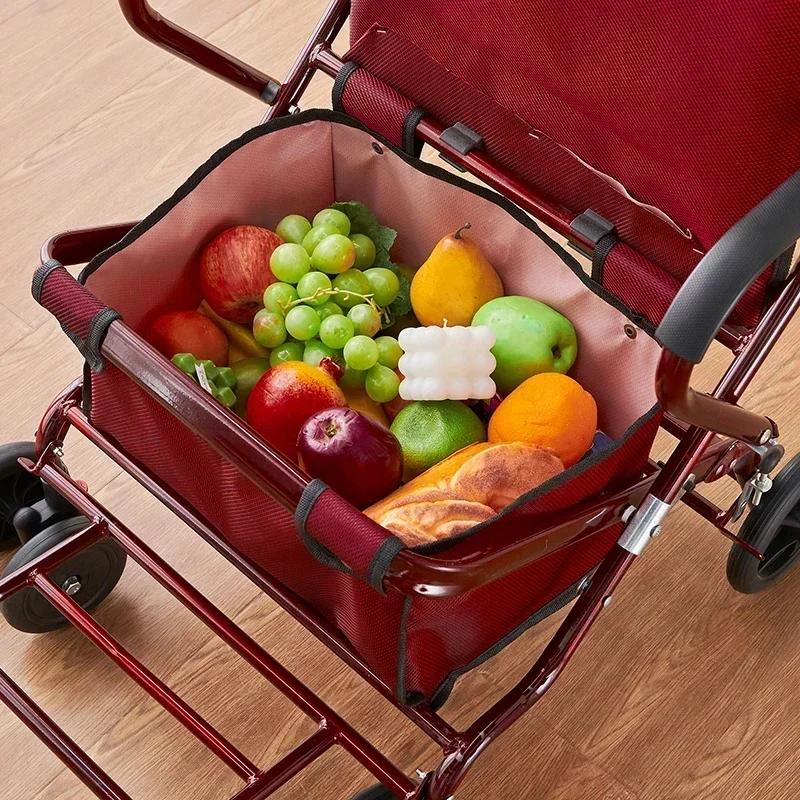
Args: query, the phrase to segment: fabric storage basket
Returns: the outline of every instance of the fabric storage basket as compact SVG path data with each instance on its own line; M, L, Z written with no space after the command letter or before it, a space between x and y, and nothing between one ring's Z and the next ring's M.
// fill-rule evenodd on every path
M253 129L214 155L169 199L117 244L92 261L80 277L95 296L122 315L125 324L141 334L155 316L169 310L196 308L200 301L198 273L200 251L209 239L231 225L252 224L272 228L285 213L312 214L336 200L357 200L367 205L381 222L398 230L394 259L420 265L443 234L470 220L472 236L503 278L507 293L529 295L554 307L573 321L579 337L579 357L571 373L598 401L600 427L614 442L520 499L489 522L452 541L439 542L436 550L456 559L473 536L495 544L512 540L531 525L620 482L642 474L660 419L652 380L661 349L633 314L584 274L577 262L516 207L491 192L405 154L342 113L312 110ZM600 561L620 535L619 525L595 534L485 586L459 596L441 599L381 592L358 574L325 564L310 551L317 540L353 554L353 560L367 566L391 536L329 490L300 510L300 531L295 519L119 370L110 365L103 372L92 372L86 400L92 423L163 480L220 530L234 547L283 582L338 627L362 658L406 702L443 702L457 676L485 659L575 594L575 587ZM631 337L630 321L641 325ZM165 358L164 371L175 369Z

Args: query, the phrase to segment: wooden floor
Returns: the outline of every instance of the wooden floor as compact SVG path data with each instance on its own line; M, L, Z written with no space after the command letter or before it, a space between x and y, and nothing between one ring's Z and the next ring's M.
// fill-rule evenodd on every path
M735 800L797 798L800 646L800 574L762 597L738 597L725 582L726 541L682 506L670 517L664 534L632 571L564 676L544 701L481 759L458 797L566 800ZM80 357L52 319L31 301L29 287L40 244L48 234L65 228L140 218L167 196L209 153L260 119L261 104L155 49L129 31L113 0L5 0L0 6L0 253L0 408L0 441L30 438L50 398L80 372ZM228 798L239 786L236 780L73 630L32 639L1 625L0 662L136 799L162 800ZM70 470L214 601L408 771L435 764L436 752L416 730L105 458L75 436L66 443ZM300 715L134 566L129 567L119 587L96 618L261 765L268 765L310 731ZM246 59L282 77L324 5L324 0L160 0L159 9ZM71 800L91 795L7 710L0 708L0 799ZM789 454L800 450L797 404L800 328L795 323L776 349L746 400L779 421ZM462 682L446 716L463 724L521 675L558 621L550 620ZM340 753L331 753L279 792L279 798L346 798L371 782L366 773ZM320 78L304 105L327 105L331 83ZM709 382L725 358L716 350L703 372Z

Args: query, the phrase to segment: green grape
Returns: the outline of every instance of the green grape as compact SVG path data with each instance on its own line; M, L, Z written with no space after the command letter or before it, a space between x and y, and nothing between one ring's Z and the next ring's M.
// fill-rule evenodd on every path
M390 270L385 268L373 268L365 271L364 274L370 285L370 290L373 295L373 300L380 306L387 306L393 302L398 296L400 289L400 283L396 274Z
M312 366L318 366L323 358L329 358L335 361L339 355L335 350L326 345L318 339L315 338L308 341L305 346L303 357L304 362Z
M182 371L191 376L195 375L196 358L192 354L188 353L177 353L172 358L172 363Z
M338 233L326 237L316 246L311 256L311 263L314 268L322 272L333 274L339 274L343 273L352 267L355 260L355 248L352 242L344 235Z
M303 215L291 214L282 219L276 227L275 231L285 242L290 243L302 244L304 238L311 228L311 224Z
M219 370L212 360L203 359L196 362L203 365L206 376L212 384L217 378L219 374Z
M237 377L235 371L229 367L221 367L217 378L215 382L218 388L228 387L235 390L237 383Z
M270 259L270 267L273 274L278 280L291 284L296 284L302 276L309 272L311 267L309 255L302 246L295 243L286 243L277 247L273 252Z
M282 314L269 311L265 308L257 312L253 320L253 335L258 343L267 348L271 348L276 347L284 343L286 339L287 331L284 318Z
M397 367L400 358L403 354L403 350L399 344L398 340L390 336L381 336L375 340L378 347L379 353L378 363L386 367L393 369Z
M379 313L370 304L362 303L351 308L346 317L352 322L356 334L372 337L381 329L381 318Z
M341 349L354 335L354 328L353 324L347 317L340 315L335 315L329 317L322 321L319 332L319 336L323 343L329 347L336 349Z
M340 386L344 388L364 388L367 371L365 370L357 370L352 368L345 364L344 369L344 373L339 382Z
M313 226L326 225L335 227L343 236L348 236L351 229L351 223L346 214L336 209L330 208L326 208L317 213L313 221Z
M263 304L268 311L285 315L285 310L288 305L298 298L297 290L291 284L282 282L272 284L265 290L263 298Z
M289 334L296 339L302 341L306 341L314 337L319 332L320 321L319 317L314 309L306 305L299 305L289 310L286 316L285 323L286 329Z
M344 309L349 309L364 302L364 296L370 293L371 290L369 282L363 273L356 269L350 269L336 276L333 280L333 288L337 289L337 294L333 298L336 303Z
M236 403L236 396L233 390L229 386L225 386L218 389L217 398L222 404L228 408L232 408Z
M317 312L320 317L321 321L323 321L331 316L342 315L342 308L336 303L331 300L328 300L317 308Z
M318 307L324 304L328 299L330 295L324 294L320 294L316 299L312 299L317 292L322 292L331 289L332 285L331 280L326 274L316 271L308 273L301 278L297 286L297 293L299 297L303 299L306 304L314 307Z
M303 361L304 345L294 342L285 342L285 343L273 349L270 355L269 362L271 367L290 361Z
M369 397L376 402L381 403L389 402L397 396L399 388L400 380L396 373L388 367L380 364L375 364L367 373L365 384L366 391Z
M311 256L315 248L321 241L329 236L340 233L336 227L329 225L320 225L318 226L313 226L303 239L302 244L308 255Z
M374 366L377 362L378 356L378 347L374 340L368 336L362 335L357 335L351 339L345 344L343 353L345 362L348 366L355 370L367 370Z
M361 270L365 270L372 266L375 261L376 255L376 248L374 242L367 236L363 234L354 234L351 239L354 245L356 254L354 268Z

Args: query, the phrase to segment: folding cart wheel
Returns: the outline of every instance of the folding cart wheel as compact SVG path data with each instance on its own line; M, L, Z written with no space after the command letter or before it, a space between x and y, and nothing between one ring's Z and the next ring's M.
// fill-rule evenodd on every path
M382 784L376 784L360 792L351 799L353 800L395 800L395 795L386 787Z
M0 447L0 548L9 549L22 545L7 564L2 577L7 576L39 557L89 524L63 497L48 486L38 477L27 472L18 462L18 458L37 459L33 442L15 442ZM112 541L103 539L49 572L50 578L87 611L94 609L108 596L121 578L127 555ZM5 599L0 606L3 615L11 626L23 632L40 633L50 631L67 624L67 620L60 614L33 588L26 588Z
M741 593L750 594L757 593L769 588L786 575L800 559L800 455L793 458L777 475L769 492L763 495L760 503L750 512L739 534L741 538L766 556L762 561L736 545L732 545L727 564L727 577L732 587Z

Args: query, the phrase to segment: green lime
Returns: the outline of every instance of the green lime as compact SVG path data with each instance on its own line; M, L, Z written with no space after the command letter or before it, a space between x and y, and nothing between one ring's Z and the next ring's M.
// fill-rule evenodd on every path
M483 423L471 409L457 401L446 400L442 401L416 401L402 409L392 423L391 430L401 444L404 462L404 481L410 480L462 448L474 443L486 441L486 432Z

